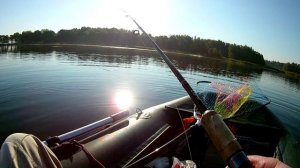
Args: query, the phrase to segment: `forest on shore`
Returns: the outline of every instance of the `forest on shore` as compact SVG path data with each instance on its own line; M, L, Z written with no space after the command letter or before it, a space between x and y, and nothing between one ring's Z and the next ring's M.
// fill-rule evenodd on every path
M273 68L271 69L278 70L284 72L291 72L295 73L300 74L300 64L292 63L283 63L276 61L267 61L266 59L265 64L265 66L268 68Z
M83 27L79 29L76 28L68 30L63 29L55 33L54 31L46 29L33 31L24 31L21 33L15 33L9 36L1 36L1 42L3 43L11 41L20 44L49 43L57 43L80 44L88 44L111 45L117 46L138 47L152 47L152 44L147 40L145 35L139 33L139 31L111 28L97 28ZM160 47L164 50L195 54L210 57L222 57L254 63L260 65L264 65L265 63L263 55L253 50L251 47L233 44L226 43L220 40L216 41L217 40L202 39L198 37L191 37L187 35L173 35L169 36L159 36L153 37Z
M62 29L56 33L51 30L45 29L33 31L24 31L21 33L15 33L12 35L0 35L0 44L7 44L11 43L16 44L46 44L50 43L75 44L83 44L106 45L145 48L152 48L152 44L147 40L145 35L136 30L130 30L111 28L99 28L83 27L79 29L75 28L70 30ZM225 58L249 62L274 70L284 72L291 72L300 74L300 64L292 63L282 63L275 61L264 60L264 56L250 47L234 44L226 43L220 40L202 39L198 37L191 37L187 35L171 35L169 36L155 36L154 39L163 50L179 52L193 54L197 54L208 57L221 58Z
M56 33L51 30L45 29L33 31L24 31L21 33L16 32L12 35L0 35L0 44L16 43L17 44L46 44L51 43L74 44L83 44L106 45L134 47L141 47L152 48L152 44L147 40L145 35L136 30L129 30L113 28L99 28L83 27L79 29L76 28L67 30L65 29L60 30ZM154 39L163 50L179 52L193 54L197 54L208 57L233 59L253 63L262 66L264 66L282 71L287 71L296 73L300 73L300 65L293 63L283 63L272 61L265 61L263 55L248 46L227 43L219 40L202 39L198 37L191 37L187 35L171 35L169 36L155 36Z

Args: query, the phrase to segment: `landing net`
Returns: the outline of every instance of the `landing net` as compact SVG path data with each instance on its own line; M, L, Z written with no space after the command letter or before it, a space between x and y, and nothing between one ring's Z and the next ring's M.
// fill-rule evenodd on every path
M231 79L225 79L227 80L221 79L223 80L203 81L199 81L197 84L198 97L199 97L208 110L214 110L221 115L224 119L242 116L247 115L251 112L255 111L257 109L270 103L270 101L267 97L263 95L262 91L254 84L249 83L244 81L238 81Z

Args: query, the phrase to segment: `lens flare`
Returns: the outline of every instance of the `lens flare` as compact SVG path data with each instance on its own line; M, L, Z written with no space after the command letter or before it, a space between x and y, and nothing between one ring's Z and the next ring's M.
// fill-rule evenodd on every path
M118 107L118 108L122 109L126 109L130 107L132 105L133 101L133 97L132 93L128 90L122 90L118 91L115 95L115 102Z

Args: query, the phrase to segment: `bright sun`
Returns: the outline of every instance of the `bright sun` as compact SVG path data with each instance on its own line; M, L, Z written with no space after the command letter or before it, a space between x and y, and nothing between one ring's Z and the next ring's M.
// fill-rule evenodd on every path
M130 107L132 105L133 101L133 97L132 93L128 90L121 90L117 92L116 91L115 98L115 102L118 107L118 108L122 109L126 109Z
M170 14L169 8L170 4L169 1L162 1L154 0L150 1L130 0L108 0L98 6L100 8L97 12L99 17L96 22L100 24L105 26L110 27L122 28L132 30L137 28L130 20L126 18L124 13L122 11L124 10L138 21L145 29L149 31L148 33L155 34L161 32L165 27L169 20L169 12Z

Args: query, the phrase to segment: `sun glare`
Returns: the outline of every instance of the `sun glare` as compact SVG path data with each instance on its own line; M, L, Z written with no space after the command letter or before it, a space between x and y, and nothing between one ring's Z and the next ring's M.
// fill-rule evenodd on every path
M116 91L115 98L115 102L118 107L118 108L122 109L126 109L130 107L132 105L133 101L133 97L132 93L128 90L121 90L117 92Z
M112 27L121 28L132 30L137 28L130 20L125 17L124 11L125 11L136 19L139 23L145 27L145 29L149 31L148 33L156 33L162 31L167 23L169 19L169 1L162 1L164 2L154 0L152 1L128 0L129 1L117 0L112 0L108 1L104 1L99 7L100 9L96 12L99 17L97 21L98 24L105 25L108 27Z

